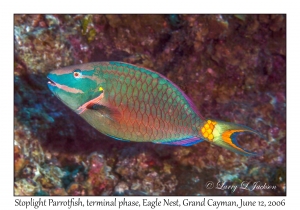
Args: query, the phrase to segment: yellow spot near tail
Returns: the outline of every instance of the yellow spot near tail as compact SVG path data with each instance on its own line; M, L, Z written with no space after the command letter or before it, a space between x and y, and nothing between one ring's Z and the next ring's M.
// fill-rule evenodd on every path
M103 91L103 87L100 86L99 89L100 93L101 92Z
M207 120L207 122L205 123L201 129L201 134L202 132L203 137L208 138L209 141L213 141L214 137L213 135L213 131L215 127L215 126L217 123L215 121Z

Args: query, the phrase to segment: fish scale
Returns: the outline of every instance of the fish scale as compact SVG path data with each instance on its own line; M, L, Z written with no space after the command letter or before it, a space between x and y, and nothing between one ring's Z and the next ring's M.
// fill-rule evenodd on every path
M176 100L177 95L174 90L167 85L164 78L158 78L150 73L146 74L140 74L139 68L134 70L125 65L123 66L112 65L112 70L103 70L103 74L108 75L104 78L110 79L110 84L106 89L107 92L116 92L112 96L108 93L108 103L115 106L119 105L122 110L121 114L125 117L121 120L119 128L117 128L118 132L113 134L120 138L121 136L125 139L131 138L131 140L141 141L162 140L171 141L175 139L196 135L197 129L188 129L185 133L181 132L182 123L192 128L196 123L192 115L183 122L179 120L180 116L186 114L184 109L179 110L178 108L183 107L185 100ZM130 137L132 132L126 132L132 129L135 134L139 132L143 135L136 138ZM127 91L135 85L136 83L135 92L138 95L132 95ZM119 91L114 89L113 87L118 85L119 83L121 87ZM159 91L154 91L158 84L162 85ZM115 74L119 76L119 80L109 78L115 78ZM134 113L138 116L135 119L135 115L128 115L128 113ZM116 101L116 95L122 96ZM136 123L140 126L131 126ZM129 103L130 100L136 103ZM120 104L118 100L122 100ZM157 133L157 135L153 135L153 133ZM179 103L183 106L178 106ZM147 105L152 108L147 108ZM173 109L173 112L168 111ZM129 117L134 116L133 118Z
M133 65L120 62L96 62L66 67L50 72L48 76L48 87L57 97L95 128L99 131L109 136L119 140L142 142L149 142L174 145L189 146L200 142L204 140L214 144L244 155L253 155L249 151L242 149L238 144L236 138L237 133L246 131L263 136L252 129L245 126L222 121L203 118L197 110L191 100L186 96L182 90L164 76L151 70Z

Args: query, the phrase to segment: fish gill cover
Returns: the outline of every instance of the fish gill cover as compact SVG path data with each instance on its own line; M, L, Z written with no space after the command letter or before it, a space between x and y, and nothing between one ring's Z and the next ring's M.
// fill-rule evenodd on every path
M15 195L286 195L286 15L280 15L98 15L14 15L14 50L15 54L14 67L14 191ZM263 154L249 158L205 142L188 147L142 143L116 141L100 133L79 117L62 103L48 90L46 76L51 70L70 65L100 61L117 61L129 63L155 71L168 78L186 93L203 116L246 125L266 136L267 140L251 134L243 134L238 139L242 147ZM254 187L255 182L266 183L274 188L249 190L238 189L234 190L209 189L204 186L210 181L216 184L225 182L229 185L239 185L244 181L250 181L248 188Z

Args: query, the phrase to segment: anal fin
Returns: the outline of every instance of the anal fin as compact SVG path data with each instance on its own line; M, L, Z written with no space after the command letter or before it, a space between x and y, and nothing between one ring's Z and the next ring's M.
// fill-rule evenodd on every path
M158 141L153 143L162 144L173 145L186 146L190 146L201 142L204 141L204 140L198 137L186 137L188 138L181 139L170 141Z

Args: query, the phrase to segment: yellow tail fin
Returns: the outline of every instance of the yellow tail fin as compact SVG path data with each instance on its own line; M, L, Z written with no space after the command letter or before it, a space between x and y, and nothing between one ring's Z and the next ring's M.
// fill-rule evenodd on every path
M240 154L249 156L252 155L256 155L256 153L252 153L242 148L238 143L236 137L238 133L243 132L251 132L258 135L262 138L264 138L261 134L252 129L242 125L216 120L207 120L201 128L200 127L200 132L204 138L206 140L212 143L232 151L237 153Z

